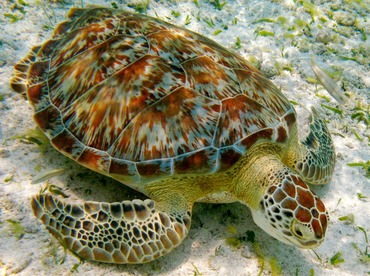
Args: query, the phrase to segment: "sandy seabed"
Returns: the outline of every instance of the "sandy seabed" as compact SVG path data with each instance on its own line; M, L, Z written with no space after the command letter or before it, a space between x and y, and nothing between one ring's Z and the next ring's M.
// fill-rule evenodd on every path
M357 120L356 114L363 112L365 119L369 120L370 86L370 1L311 1L257 1L227 0L221 10L217 9L212 1L198 0L199 6L192 1L151 1L145 13L182 26L206 36L255 63L290 99L308 107L315 106L326 119L336 147L337 163L333 178L328 185L313 188L327 206L331 219L325 242L315 250L301 250L277 241L255 225L248 208L239 204L197 204L193 213L192 229L183 244L166 256L153 262L141 265L116 265L91 262L83 262L68 252L63 263L64 251L59 243L32 214L29 202L31 195L38 193L45 183L32 184L32 178L40 172L58 168L66 168L66 172L46 181L61 188L75 201L91 200L120 201L134 198L138 195L115 181L89 171L58 153L49 145L42 147L21 138L37 126L32 120L32 109L23 97L10 90L9 84L14 64L29 52L31 47L48 39L52 33L51 27L64 20L71 6L81 6L81 1L28 1L28 6L23 6L24 13L20 12L21 2L3 0L0 4L0 119L0 272L5 275L67 275L73 272L84 275L204 275L258 275L262 270L262 275L273 274L277 269L271 269L270 260L274 260L281 269L280 275L360 275L365 275L370 273L370 263L364 254L370 252L364 233L370 234L370 181L362 167L349 167L348 163L370 161L369 129L364 120ZM312 83L314 76L309 62L310 56L314 58L320 67L332 73L349 98L348 105L339 104L319 85ZM254 231L256 242L262 250L263 257L258 256L256 249L251 243L243 239L237 248L225 242L228 237L245 237L247 231ZM118 8L132 10L139 1L116 1ZM83 3L111 7L111 1L83 1ZM332 263L331 258L339 252L343 262ZM339 219L354 214L354 222ZM17 16L21 19L11 24L10 14ZM322 104L340 110L340 114L322 106ZM363 111L356 110L359 106Z

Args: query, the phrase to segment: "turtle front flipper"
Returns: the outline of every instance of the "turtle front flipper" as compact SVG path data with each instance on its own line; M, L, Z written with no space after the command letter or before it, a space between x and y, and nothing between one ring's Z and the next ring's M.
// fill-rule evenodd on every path
M35 214L47 227L52 234L63 242L66 247L84 259L110 263L141 263L153 260L167 253L180 244L187 234L190 226L191 218L190 210L177 211L173 213L161 211L160 205L150 199L144 200L123 201L122 203L109 203L87 202L82 205L67 204L48 194L41 194L32 198L32 207Z
M294 145L289 147L289 151L286 160L286 164L297 172L298 172L305 182L312 184L324 184L328 183L333 173L335 165L335 152L333 143L328 129L324 120L315 108L312 108L312 113L309 114L305 120L299 120L299 126L298 134L300 142L298 146Z

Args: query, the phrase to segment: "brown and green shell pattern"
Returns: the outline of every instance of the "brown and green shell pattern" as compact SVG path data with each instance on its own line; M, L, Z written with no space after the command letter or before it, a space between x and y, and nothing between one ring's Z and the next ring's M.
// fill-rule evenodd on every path
M73 9L69 15L69 20L60 24L56 29L52 39L40 46L33 48L30 54L16 66L16 76L12 83L12 88L19 92L27 92L28 98L35 109L35 120L58 150L85 166L130 184L181 173L212 173L228 169L257 141L285 142L296 119L294 111L286 97L265 77L242 58L203 36L150 17L108 9L98 8L89 10Z

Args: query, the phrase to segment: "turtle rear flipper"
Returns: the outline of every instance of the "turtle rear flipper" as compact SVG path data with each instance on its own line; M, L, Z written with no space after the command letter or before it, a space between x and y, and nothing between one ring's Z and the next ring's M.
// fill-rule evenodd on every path
M82 205L77 205L65 203L48 194L42 194L34 197L31 202L34 213L46 225L48 230L72 251L84 259L110 263L141 263L153 260L167 253L180 244L187 234L190 227L190 211L178 212L173 214L158 210L158 204L151 200L143 200L124 201L120 203L109 203L87 202Z

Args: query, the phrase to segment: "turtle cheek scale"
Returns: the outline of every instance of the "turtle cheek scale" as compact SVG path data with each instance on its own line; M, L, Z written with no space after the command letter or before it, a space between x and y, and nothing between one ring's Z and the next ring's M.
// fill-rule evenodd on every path
M314 248L320 245L323 240L324 240L328 222L328 215L324 205L321 201L300 178L294 175L286 175L280 184L275 184L269 187L260 202L258 211L252 211L253 217L257 225L279 240L285 243L295 245L301 248Z

